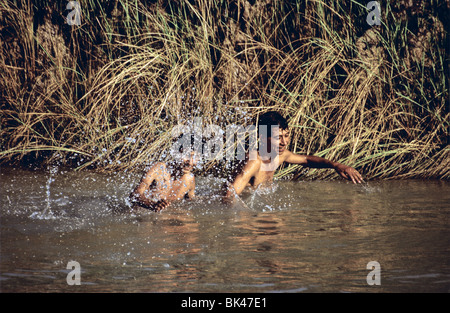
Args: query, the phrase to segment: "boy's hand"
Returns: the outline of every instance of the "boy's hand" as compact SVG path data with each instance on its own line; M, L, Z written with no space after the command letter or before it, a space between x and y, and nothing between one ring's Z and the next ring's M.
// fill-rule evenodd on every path
M355 184L364 182L364 180L360 173L352 167L341 164L335 165L335 169L338 174L346 179L350 180Z
M152 208L154 211L158 212L170 205L170 202L166 200L163 199L158 201L152 206Z

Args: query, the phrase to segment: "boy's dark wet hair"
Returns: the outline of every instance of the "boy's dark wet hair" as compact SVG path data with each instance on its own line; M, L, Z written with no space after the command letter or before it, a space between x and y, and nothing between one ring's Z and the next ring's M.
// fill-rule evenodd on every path
M288 129L288 123L286 119L279 113L275 111L270 111L263 114L259 117L258 124L258 134L261 125L265 125L266 127L266 134L267 138L272 136L272 127L270 126L279 126L280 130L284 130Z

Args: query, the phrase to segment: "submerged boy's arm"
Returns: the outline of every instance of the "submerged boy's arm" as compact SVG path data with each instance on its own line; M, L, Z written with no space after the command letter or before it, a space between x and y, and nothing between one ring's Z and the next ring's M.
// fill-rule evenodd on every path
M229 198L235 194L240 195L250 181L252 177L256 175L260 168L260 162L257 160L251 160L246 163L241 172L237 175L232 183L228 185L228 187L226 191L225 198Z
M190 199L194 199L195 197L195 185L196 187L195 181L195 177L192 177L191 181L190 182L188 194L188 198Z
M285 159L286 162L294 164L299 164L306 167L315 168L331 168L335 169L338 174L344 178L350 180L354 183L361 183L364 181L363 178L359 172L353 168L345 165L338 162L334 162L327 159L315 156L307 155L302 155L296 154L286 150L287 155Z

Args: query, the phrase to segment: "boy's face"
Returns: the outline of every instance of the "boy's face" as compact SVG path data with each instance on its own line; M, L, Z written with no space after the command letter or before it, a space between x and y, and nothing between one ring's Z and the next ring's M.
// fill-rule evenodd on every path
M190 154L183 157L182 160L182 165L183 169L188 170L192 170L193 168L197 163L197 155L194 153L196 152L191 152Z
M290 136L289 135L289 130L287 129L281 129L278 127L274 127L272 130L272 136L267 138L267 144L270 150L271 151L275 151L276 153L281 155L286 149L289 143Z

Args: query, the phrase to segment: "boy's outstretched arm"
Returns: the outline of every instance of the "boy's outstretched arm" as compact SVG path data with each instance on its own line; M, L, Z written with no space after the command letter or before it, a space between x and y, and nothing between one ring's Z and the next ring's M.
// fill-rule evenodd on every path
M234 181L228 184L226 188L224 196L224 200L226 201L230 199L235 195L240 195L250 181L252 177L256 175L260 168L260 164L258 160L249 160L244 166L239 174L235 177Z
M342 177L346 179L350 180L354 183L360 183L364 182L363 178L359 172L353 168L345 165L338 162L334 162L320 157L308 155L302 155L296 154L286 150L285 153L289 153L288 154L285 160L286 162L294 164L299 164L306 167L315 168L331 168L335 169L338 174Z

